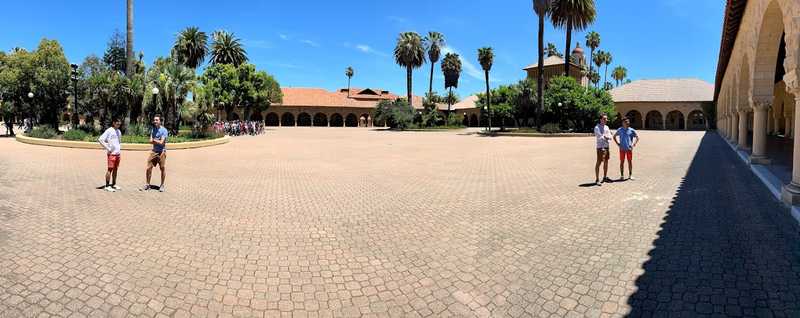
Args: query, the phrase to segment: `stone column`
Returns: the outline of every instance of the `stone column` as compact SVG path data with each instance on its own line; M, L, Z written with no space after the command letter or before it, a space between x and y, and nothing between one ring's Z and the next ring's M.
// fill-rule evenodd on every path
M738 132L737 137L738 135L737 144L739 149L747 149L748 125L748 112L745 110L740 110L738 113Z
M784 133L787 138L793 139L794 128L793 125L792 117L790 116L786 116L785 121L785 133Z
M770 160L766 157L766 148L768 128L768 113L771 106L768 102L758 101L753 104L754 115L753 132L753 142L752 153L749 161L753 164L760 164L765 165L770 164Z
M767 113L767 134L769 135L774 133L774 129L775 125L774 118L773 109L771 108L770 107Z
M784 202L794 205L800 204L800 138L795 138L793 144L792 177L791 182L782 189L782 198ZM798 104L799 99L795 99L794 117L797 118L800 107ZM798 127L796 126L798 122L794 121L793 131L797 131ZM800 92L800 88L795 88L795 93ZM790 129L788 125L786 128L787 132Z
M739 141L738 140L739 124L738 126L739 118L738 113L733 113L731 117L731 125L730 123L731 132L729 136L729 142L730 142L734 144Z

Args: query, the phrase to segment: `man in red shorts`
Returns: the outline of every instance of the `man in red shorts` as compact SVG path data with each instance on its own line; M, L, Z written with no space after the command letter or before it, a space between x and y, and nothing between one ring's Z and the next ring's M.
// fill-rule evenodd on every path
M107 129L98 139L98 141L105 149L107 153L107 170L105 178L106 183L104 189L109 192L115 192L122 189L116 185L117 173L121 158L121 142L120 144L121 134L119 128L121 124L120 120L115 118L112 122L112 126Z
M624 180L624 166L625 160L627 157L629 172L629 180L635 180L632 176L632 168L633 148L639 143L639 137L635 129L630 127L630 122L628 118L623 118L622 127L619 128L614 135L614 142L618 145L620 154L620 180Z

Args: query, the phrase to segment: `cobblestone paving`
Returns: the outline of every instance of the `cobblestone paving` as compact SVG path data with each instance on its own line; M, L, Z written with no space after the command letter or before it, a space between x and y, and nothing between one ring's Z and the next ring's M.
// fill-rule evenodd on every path
M105 161L103 152L22 145L6 138L0 139L0 316L94 316L98 317L149 316L445 317L450 316L484 317L575 316L604 317L665 315L796 316L800 300L800 236L793 220L721 142L719 137L698 132L645 132L637 155L636 180L591 187L579 186L593 180L594 141L590 138L488 138L451 132L401 133L356 129L291 128L272 131L261 137L241 137L219 147L169 152L167 193L141 192L146 153L124 152L120 176L123 192L111 193L93 189L101 184ZM611 176L617 176L616 159L612 158Z

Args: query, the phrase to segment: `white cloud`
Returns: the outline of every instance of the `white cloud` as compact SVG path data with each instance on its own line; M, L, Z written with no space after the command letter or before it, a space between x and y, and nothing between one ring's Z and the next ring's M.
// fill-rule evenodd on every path
M254 40L246 39L242 42L244 42L245 46L254 48L265 49L269 49L274 47L274 46L271 42L262 40Z
M442 53L449 53L458 54L462 64L462 71L472 78L483 81L485 78L484 71L479 67L467 60L466 60L464 56L458 52L458 50L448 46L442 48ZM495 77L490 77L490 82L500 82L500 79Z
M408 23L408 19L402 17L396 16L387 16L386 18L391 21L394 22L402 24L404 24Z
M383 52L376 50L373 48L367 45L363 44L358 44L354 46L354 48L364 53L377 55L383 57L388 57L389 55ZM345 43L346 48L347 47L351 47L349 43Z
M306 39L300 41L301 43L314 47L320 47L320 44L316 42Z
M283 33L277 35L283 40L288 40L289 38L289 36L285 34L281 34Z

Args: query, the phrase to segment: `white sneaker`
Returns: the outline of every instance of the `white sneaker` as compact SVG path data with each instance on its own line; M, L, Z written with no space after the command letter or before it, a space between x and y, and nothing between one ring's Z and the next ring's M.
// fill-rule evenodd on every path
M119 191L123 189L119 186L117 185L113 185L111 186L114 190Z
M116 190L110 186L106 186L104 189L105 191L110 192L116 192Z
M159 192L163 192L161 193L165 192L165 185L164 187L163 185L159 187Z

